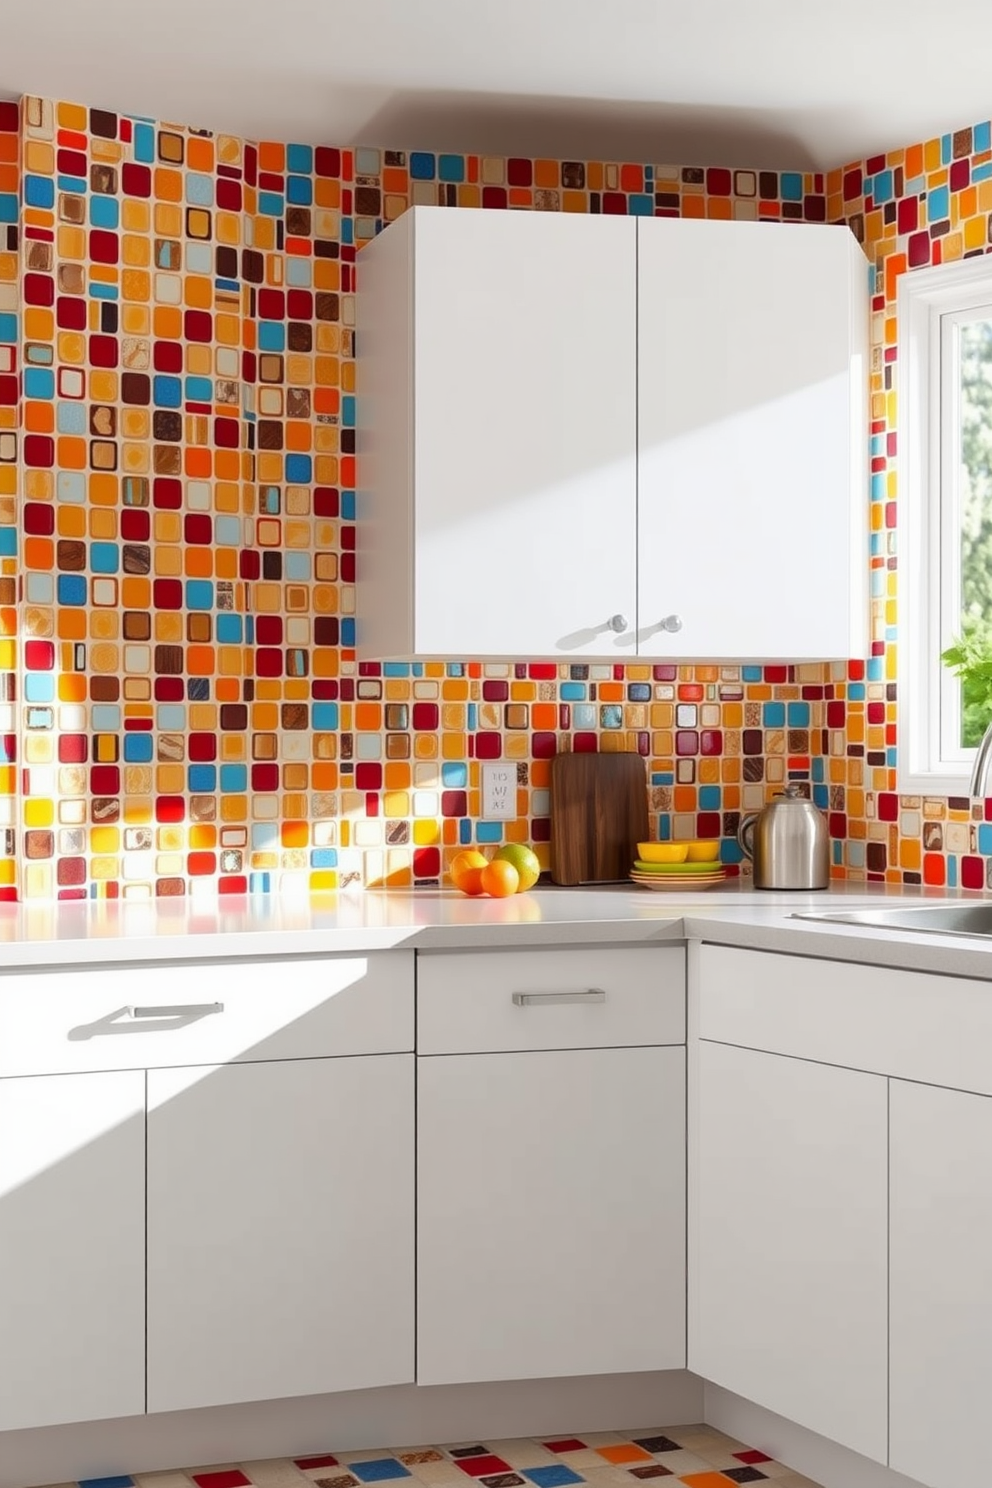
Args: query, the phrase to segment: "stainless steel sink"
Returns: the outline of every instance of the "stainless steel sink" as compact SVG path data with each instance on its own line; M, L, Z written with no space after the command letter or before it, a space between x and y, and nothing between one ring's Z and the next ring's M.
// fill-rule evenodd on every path
M872 929L895 930L956 936L992 937L992 901L976 903L933 904L828 912L796 912L792 918L823 923L833 923Z

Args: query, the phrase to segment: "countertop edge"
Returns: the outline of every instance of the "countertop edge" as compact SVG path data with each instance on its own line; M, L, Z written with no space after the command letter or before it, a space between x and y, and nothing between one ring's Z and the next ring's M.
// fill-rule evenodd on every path
M852 885L828 893L778 893L759 898L748 893L657 895L619 889L538 892L510 900L469 900L448 889L429 895L375 894L310 901L239 901L229 904L104 905L100 904L0 906L0 973L87 966L367 954L395 951L442 953L448 951L662 945L690 940L778 953L992 980L992 942L796 919L795 913L830 912L880 903L878 895ZM920 902L919 896L889 895L886 903Z

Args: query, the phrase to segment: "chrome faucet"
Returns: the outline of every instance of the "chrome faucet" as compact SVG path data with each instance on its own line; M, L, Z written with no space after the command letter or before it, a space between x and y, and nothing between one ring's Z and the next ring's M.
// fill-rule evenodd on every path
M969 793L972 798L987 799L992 792L989 781L989 775L992 768L992 721L987 728L976 753L970 785Z

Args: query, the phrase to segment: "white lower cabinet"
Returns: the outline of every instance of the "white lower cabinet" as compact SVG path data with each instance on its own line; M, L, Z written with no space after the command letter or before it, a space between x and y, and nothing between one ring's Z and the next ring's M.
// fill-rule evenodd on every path
M891 1086L891 1324L890 1466L936 1488L984 1480L988 1470L987 1426L992 1365L992 1263L989 1238L992 1233L992 1098L895 1080Z
M148 1077L148 1411L153 1412L397 1384L414 1379L414 1056L410 1053L151 1070Z
M709 946L698 950L688 1110L688 1352L686 1346L686 1076L684 951L673 946L422 954L419 959L415 1058L413 953L185 971L184 1003L158 1002L176 987L149 972L134 1010L123 978L74 972L0 976L0 1432L416 1382L431 1385L684 1369L934 1488L982 1480L992 1347L992 1087L986 982Z
M142 1070L0 1079L0 1431L136 1415L144 1412L144 1205L145 1175L144 1126L145 1078Z
M418 1383L437 1384L682 1368L685 1364L685 1048L676 1046L581 1049L423 1057L418 1064Z
M887 1081L879 1076L703 1041L698 1047L698 1084L691 1097L689 1268L689 1367L697 1374L882 1463L887 1453Z

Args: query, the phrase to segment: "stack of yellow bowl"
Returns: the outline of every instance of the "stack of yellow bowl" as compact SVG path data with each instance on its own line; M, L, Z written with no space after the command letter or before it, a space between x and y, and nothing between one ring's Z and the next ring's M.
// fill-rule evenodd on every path
M677 842L642 842L638 844L638 856L635 860L629 876L633 882L653 890L697 888L709 887L724 880L725 870L719 859L719 840L712 839Z

